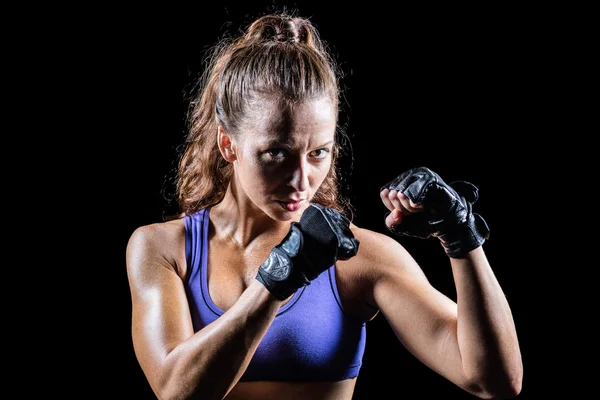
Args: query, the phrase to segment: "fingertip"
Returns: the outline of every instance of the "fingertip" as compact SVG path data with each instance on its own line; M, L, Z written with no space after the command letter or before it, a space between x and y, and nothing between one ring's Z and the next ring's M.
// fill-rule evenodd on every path
M389 213L386 219L386 225L387 225L389 229L400 223L402 218L402 214L399 209L395 209Z

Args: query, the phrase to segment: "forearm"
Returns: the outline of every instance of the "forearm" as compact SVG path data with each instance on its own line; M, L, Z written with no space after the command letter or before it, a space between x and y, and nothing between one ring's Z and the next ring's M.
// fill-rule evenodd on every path
M457 259L450 258L456 286L458 310L457 337L463 368L466 375L483 384L488 391L499 392L518 390L521 384L522 364L519 345L511 310L504 294L488 262L483 249L479 247L468 254L466 258Z
M165 398L192 398L201 394L201 399L222 399L238 381L246 369L261 340L275 317L282 303L274 298L257 280L250 285L235 304L219 318L173 349L166 358L164 364L167 372L164 376L162 390Z

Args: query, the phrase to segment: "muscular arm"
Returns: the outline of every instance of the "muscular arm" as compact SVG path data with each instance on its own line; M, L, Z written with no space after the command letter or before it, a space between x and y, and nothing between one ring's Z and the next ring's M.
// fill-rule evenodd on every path
M426 365L463 389L481 398L507 398L516 396L520 392L522 371L520 352L510 308L481 247L474 250L464 259L451 259L457 293L456 303L434 288L428 281L417 263L398 242L384 235L362 230L357 235L361 241L362 251L359 255L362 264L373 271L373 283L372 300L388 321L397 337L410 352Z
M456 337L462 360L462 366L465 373L472 381L479 382L479 387L490 393L499 393L503 398L517 396L521 387L522 365L519 345L512 314L506 298L492 270L482 247L479 247L472 251L463 259L450 259L457 292L457 316Z
M157 397L161 399L183 399L197 397L204 399L223 399L237 382L247 367L260 341L273 320L281 304L258 282L252 283L233 306L222 316L213 323L194 334L184 286L176 271L176 264L168 255L171 248L181 248L182 235L173 234L172 227L153 225L137 229L130 239L127 249L127 269L132 298L132 331L134 348L139 362Z

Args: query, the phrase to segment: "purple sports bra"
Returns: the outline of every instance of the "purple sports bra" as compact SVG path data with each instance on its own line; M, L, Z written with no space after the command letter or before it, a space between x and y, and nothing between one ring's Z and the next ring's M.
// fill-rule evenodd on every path
M366 341L366 322L345 314L342 308L336 284L334 265L320 275L307 286L297 291L287 303L282 306L258 347L241 381L335 381L356 377L361 367ZM209 207L185 218L186 234L186 256L189 270L186 289L195 331L197 332L225 313L212 302L208 289L207 270L209 215Z

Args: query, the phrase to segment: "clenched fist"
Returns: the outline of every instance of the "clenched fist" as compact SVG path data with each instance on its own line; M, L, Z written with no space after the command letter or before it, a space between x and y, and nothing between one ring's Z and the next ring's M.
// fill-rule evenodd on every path
M448 256L454 258L462 258L470 251L482 245L489 237L490 232L486 222L480 215L472 211L472 207L479 197L477 186L465 181L457 181L450 184L445 183L439 175L426 167L417 167L404 172L381 188L380 195L383 202L390 211L386 215L386 225L390 231L396 234L421 238L435 237L439 238Z

